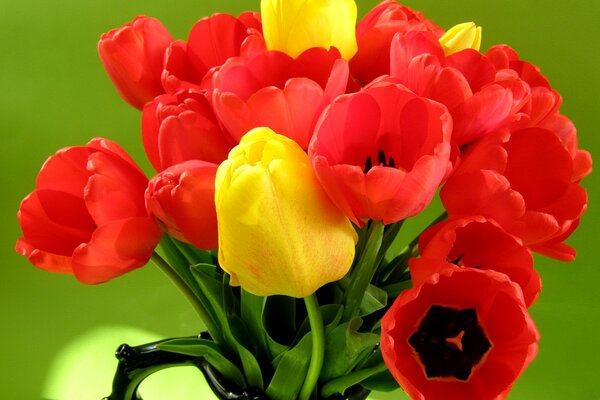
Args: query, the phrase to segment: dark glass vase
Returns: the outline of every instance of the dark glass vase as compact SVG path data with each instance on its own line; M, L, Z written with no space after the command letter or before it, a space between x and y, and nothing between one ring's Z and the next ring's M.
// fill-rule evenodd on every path
M227 381L202 357L196 357L173 353L158 349L158 345L171 339L155 342L133 347L126 344L120 345L116 352L116 356L119 361L113 381L112 393L102 400L142 400L136 392L143 380L154 373L167 368L179 366L195 366L201 371L216 397L222 400L270 400L263 392L254 388L242 389ZM344 395L337 395L327 398L327 400L363 400L367 398L370 391L359 386L355 386L348 389Z

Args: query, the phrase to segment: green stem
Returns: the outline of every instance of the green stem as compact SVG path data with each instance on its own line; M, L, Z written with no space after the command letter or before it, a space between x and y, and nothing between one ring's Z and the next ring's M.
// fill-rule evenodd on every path
M215 333L220 331L213 325L213 321L210 315L194 294L190 288L185 282L163 258L158 253L154 252L151 258L154 263L160 268L183 294L191 304L200 317L211 336Z
M357 314L365 292L372 280L377 268L376 261L381 247L384 230L384 224L380 221L372 221L366 240L366 244L363 252L360 256L360 259L351 274L351 282L349 287L345 294L345 299L343 321L349 321Z
M300 392L299 400L308 400L315 389L323 364L325 349L325 342L323 321L316 295L316 293L304 298L312 333L312 354L306 378Z
M191 245L187 243L182 242L172 237L168 237L174 245L185 258L189 261L190 265L193 265L201 263L212 263L212 257L209 251L202 250L198 249Z
M423 231L412 240L407 247L409 248L411 252L414 252L414 250L417 246L418 245L418 241L422 233L434 225L448 218L448 215L446 211L444 211L425 228L424 227Z
M388 284L397 283L400 278L408 270L408 259L419 256L418 242L422 233L434 225L448 218L448 213L444 211L415 237L413 239L397 256L393 258L385 269L384 273L380 275L379 284Z

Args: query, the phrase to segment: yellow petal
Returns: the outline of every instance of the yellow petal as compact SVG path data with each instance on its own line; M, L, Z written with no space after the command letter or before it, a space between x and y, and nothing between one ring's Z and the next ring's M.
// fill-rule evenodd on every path
M469 22L456 25L448 30L439 40L447 56L465 49L470 48L479 51L481 44L481 27L476 26L475 22Z
M264 37L269 50L276 50L284 52L292 57L296 57L307 49L315 47L323 47L328 49L332 46L337 48L345 59L350 59L357 51L355 28L357 9L354 0L261 0L261 13Z
M222 268L231 275L231 282L256 295L264 296L278 294L296 297L306 297L325 284L342 278L348 271L353 260L356 234L348 219L333 205L314 176L306 153L292 140L276 134L267 128L257 128L245 135L238 146L231 151L229 159L219 166L215 186L215 197L219 230L219 261Z

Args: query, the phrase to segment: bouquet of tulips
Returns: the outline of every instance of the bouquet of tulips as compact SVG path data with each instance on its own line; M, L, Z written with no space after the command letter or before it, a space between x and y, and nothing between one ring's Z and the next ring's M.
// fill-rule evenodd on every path
M23 200L18 214L23 233L15 248L34 265L48 271L71 274L85 284L100 284L154 261L173 280L197 310L208 334L158 343L159 351L205 359L223 380L267 400L312 399L402 388L413 399L502 399L537 353L539 334L527 310L540 294L541 279L534 269L532 252L569 262L576 252L564 242L576 228L587 206L587 194L579 182L591 172L591 154L578 148L575 125L560 113L561 98L536 66L524 60L508 45L495 45L480 53L481 28L472 23L459 24L445 31L419 13L391 0L382 2L356 23L356 4L351 0L261 0L261 13L217 14L198 20L186 40L175 40L158 20L142 16L102 36L98 47L101 60L123 100L142 111L142 142L156 174L149 181L130 156L111 140L97 138L84 145L61 149L43 164L34 191ZM438 192L445 211L411 242L397 242L404 221L421 213Z

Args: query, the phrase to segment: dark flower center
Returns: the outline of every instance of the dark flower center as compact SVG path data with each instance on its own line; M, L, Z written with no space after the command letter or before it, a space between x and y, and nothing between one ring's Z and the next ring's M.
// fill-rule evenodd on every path
M455 378L462 381L466 381L470 378L472 370L482 359L492 346L478 322L476 309L457 309L433 304L423 319L417 331L409 337L408 342L417 353L428 378Z
M396 168L396 164L394 158L390 156L388 160L385 153L383 149L379 149L377 157L377 166L382 166L387 167ZM366 173L374 166L373 161L370 155L368 155L365 163L364 172Z

